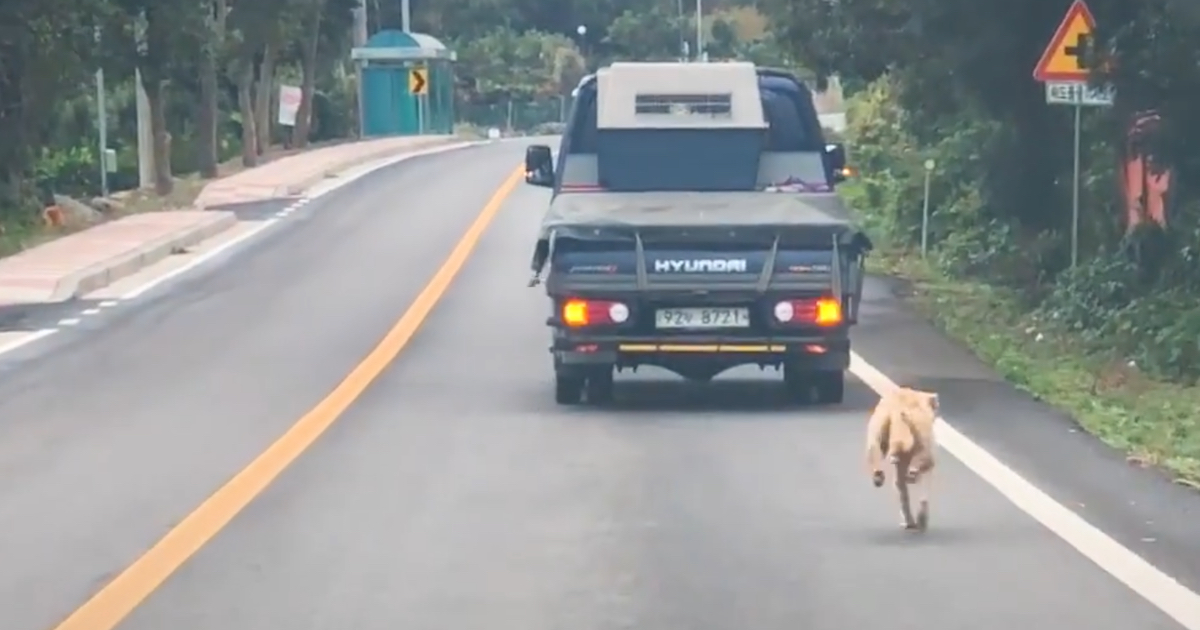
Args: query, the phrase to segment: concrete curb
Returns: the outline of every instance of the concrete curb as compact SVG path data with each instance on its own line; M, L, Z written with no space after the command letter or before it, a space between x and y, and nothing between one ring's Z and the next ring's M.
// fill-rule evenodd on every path
M49 301L58 302L65 301L105 287L118 280L133 274L171 255L175 250L196 245L202 241L234 227L238 221L236 215L231 212L209 211L208 215L195 225L141 245L134 250L69 275L58 281Z
M412 153L418 153L436 147L462 141L457 136L449 135L442 138L401 148L381 149L355 158L348 161L339 162L324 168L319 175L315 175L301 182L284 186L276 189L273 194L278 197L302 195L305 191L325 180L335 176L340 172L393 155L402 155Z
M209 215L194 226L141 245L132 251L70 275L58 281L48 301L61 302L98 290L170 256L175 249L191 247L236 226L238 222L236 213L196 207ZM469 146L478 142L465 141L457 136L449 135L431 141L401 148L382 149L346 162L339 162L324 168L319 176L310 177L306 181L275 189L272 194L241 203L255 203L275 197L300 195L321 182L353 168L392 156L402 156L459 145Z

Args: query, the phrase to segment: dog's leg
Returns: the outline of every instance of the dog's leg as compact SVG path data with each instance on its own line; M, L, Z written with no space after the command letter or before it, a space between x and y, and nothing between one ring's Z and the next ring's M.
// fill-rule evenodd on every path
M921 475L921 480L916 486L918 497L918 511L916 520L917 530L924 531L928 528L929 522L930 500L932 476L932 470L928 469Z
M894 484L897 490L900 505L902 520L902 526L906 529L916 529L918 525L912 514L909 489L908 472L909 458L905 456L897 458L895 465L895 471Z
M868 428L867 445L867 466L874 486L878 488L884 484L885 476L883 467L886 455L884 451L888 439L887 427L880 424L877 418L873 418Z
M914 457L910 463L907 473L907 477L910 484L917 484L924 475L934 469L932 457L922 454Z

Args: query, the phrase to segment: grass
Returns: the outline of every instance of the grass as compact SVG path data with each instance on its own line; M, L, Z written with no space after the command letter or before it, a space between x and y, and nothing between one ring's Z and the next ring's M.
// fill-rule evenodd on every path
M868 265L870 272L909 280L913 292L905 299L948 336L962 343L1013 385L1072 416L1080 426L1109 445L1128 454L1130 464L1164 469L1179 483L1200 490L1200 424L1195 413L1200 407L1200 388L1155 381L1125 362L1085 352L1079 340L1028 313L1011 292L980 283L950 277L912 251L885 250L874 252Z

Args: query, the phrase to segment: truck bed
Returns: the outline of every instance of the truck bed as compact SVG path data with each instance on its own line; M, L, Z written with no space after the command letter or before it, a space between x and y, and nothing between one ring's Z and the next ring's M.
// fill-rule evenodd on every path
M743 193L589 193L570 196L551 213L560 216L548 221L546 247L541 264L535 259L535 272L548 260L551 268L545 281L547 293L554 296L587 295L617 296L635 294L640 302L672 301L687 293L707 303L753 299L765 295L835 295L843 299L849 321L855 322L863 277L862 261L871 243L847 221L836 215L842 207L835 196L816 196L829 204L824 209L795 194Z
M550 231L584 231L595 228L772 227L780 228L802 226L831 235L855 231L847 208L836 193L748 192L593 192L561 193L555 197L542 223L543 236L548 236Z

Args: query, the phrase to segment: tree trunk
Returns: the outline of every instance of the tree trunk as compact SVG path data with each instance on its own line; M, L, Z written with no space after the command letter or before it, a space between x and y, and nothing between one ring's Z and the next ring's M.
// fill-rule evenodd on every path
M255 122L256 116L252 91L254 83L254 68L252 63L247 61L243 66L239 74L237 84L239 111L242 123L242 164L246 167L256 167L259 153L257 142L258 136Z
M217 177L218 173L217 165L219 160L217 132L218 120L218 89L216 61L208 54L202 56L200 67L200 97L198 107L197 131L198 135L197 142L199 172L202 178L209 179Z
M210 8L211 12L207 17L207 29L200 62L200 97L197 115L198 139L197 143L199 171L202 178L211 179L218 176L219 151L218 140L219 111L218 54L224 41L226 6L226 0L215 0Z
M148 103L152 139L154 166L154 185L156 193L162 197L173 192L173 181L171 167L170 137L167 128L167 101L165 97L166 73L173 49L173 24L159 12L161 5L149 3L143 8L146 24L145 37L146 53L139 65L140 72Z
M304 148L307 144L312 127L312 121L313 99L315 88L317 56L319 46L321 21L323 10L323 2L318 2L314 10L314 15L308 27L307 38L301 60L302 72L301 99L297 112L295 125L293 129L292 142L292 148Z
M275 44L269 42L266 46L259 69L256 88L255 119L258 143L258 154L261 155L270 147L271 141L272 120L270 115L273 94L275 65L277 51Z
M161 196L169 195L173 190L173 181L170 160L171 156L170 143L166 120L164 82L160 80L144 79L143 81L148 101L153 142L155 193ZM148 75L144 72L143 77Z

